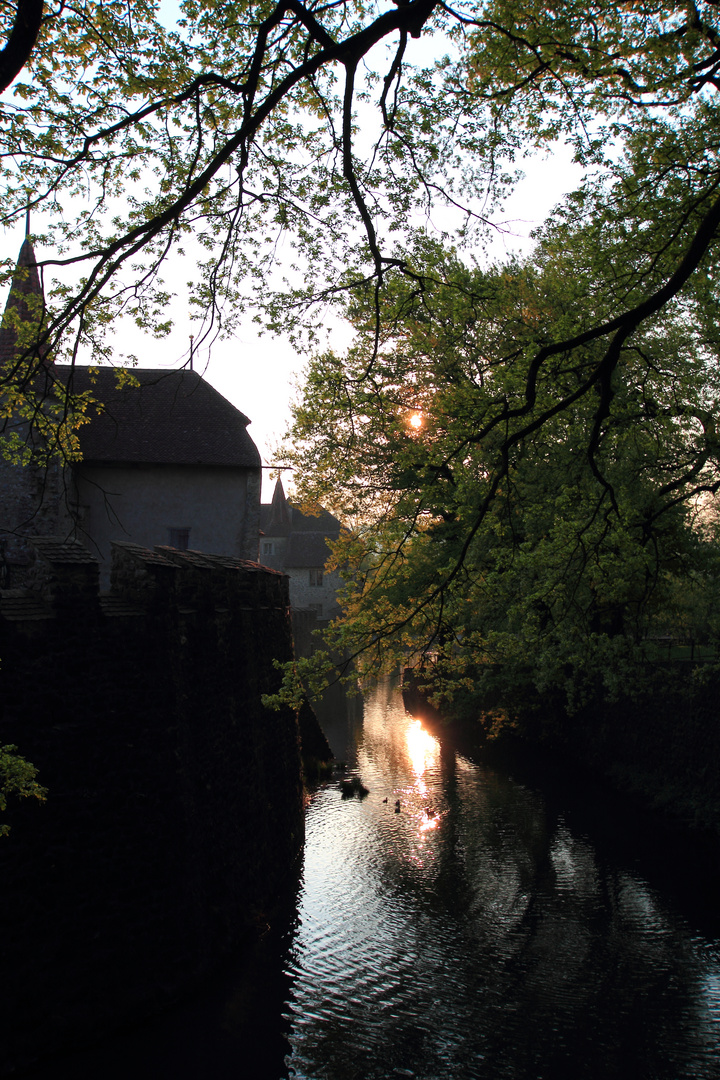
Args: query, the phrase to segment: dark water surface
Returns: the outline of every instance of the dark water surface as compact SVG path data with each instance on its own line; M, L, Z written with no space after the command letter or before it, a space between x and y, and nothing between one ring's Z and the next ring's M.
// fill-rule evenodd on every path
M254 956L224 973L204 995L157 1024L36 1073L38 1077L248 1080L378 1080L411 1076L423 1080L608 1080L618 1078L713 1080L720 1077L720 933L713 848L689 850L618 804L608 793L588 788L558 794L557 785L518 774L513 778L429 734L404 711L397 689L386 683L367 696L363 710L330 712L324 724L333 749L370 788L366 799L344 799L336 781L315 792L308 809L306 850L296 909L285 930L267 936Z

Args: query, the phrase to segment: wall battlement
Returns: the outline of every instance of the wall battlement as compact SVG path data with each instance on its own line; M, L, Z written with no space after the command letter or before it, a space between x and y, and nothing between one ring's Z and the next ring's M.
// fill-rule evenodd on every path
M294 712L263 710L260 698L280 682L272 660L292 657L287 581L283 575L243 560L116 543L110 594L97 593L97 563L79 544L34 539L35 556L29 588L0 593L0 743L14 743L38 768L49 793L45 806L29 801L7 808L10 836L0 843L1 992L0 1025L5 1069L128 1022L166 1004L204 974L274 906L292 882L304 833L298 723Z

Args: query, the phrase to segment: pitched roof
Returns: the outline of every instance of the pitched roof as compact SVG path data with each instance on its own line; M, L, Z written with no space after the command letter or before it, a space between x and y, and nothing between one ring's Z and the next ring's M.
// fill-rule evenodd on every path
M72 539L63 540L52 536L50 537L30 537L30 542L39 552L46 561L52 564L66 565L71 564L97 564L97 560L79 541Z
M289 538L284 559L284 566L289 569L311 567L323 567L332 553L326 541L326 535L322 533L297 532L292 534Z
M316 533L323 537L338 538L341 526L339 520L323 508L316 514L303 513L300 509L288 502L285 496L281 480L277 479L271 504L261 504L260 529L267 536L289 536L296 533ZM321 565L315 563L307 565Z
M139 385L117 388L116 369L55 365L53 373L64 381L72 392L91 391L95 399L103 404L102 412L94 408L89 409L90 422L79 429L78 435L84 461L118 464L176 464L258 468L261 457L247 429L250 420L194 371L134 368L131 373Z
M44 319L45 311L44 295L37 267L35 253L30 239L26 236L20 251L12 281L0 329L0 363L11 362L17 358L17 328L14 324L18 318L23 322L29 322L40 331ZM42 344L37 353L42 361L46 358L48 351L47 344ZM32 348L28 340L23 347L27 350Z
M261 504L260 530L267 537L288 537L283 558L283 566L288 569L324 566L331 553L327 543L328 539L334 540L338 538L341 528L340 521L327 511L321 509L318 514L307 514L287 501L281 480L277 479L271 504Z
M277 478L272 500L269 508L270 512L267 516L267 531L275 535L285 535L289 532L291 524L291 510L286 498L280 477Z

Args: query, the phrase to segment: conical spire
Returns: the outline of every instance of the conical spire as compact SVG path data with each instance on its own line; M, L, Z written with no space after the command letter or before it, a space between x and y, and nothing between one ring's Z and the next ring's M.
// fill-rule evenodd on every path
M0 329L0 364L17 359L18 347L18 328L21 323L35 328L38 335L45 319L45 300L34 251L30 237L26 236L20 251ZM23 351L34 351L32 343L32 335L23 336ZM39 358L44 361L47 359L48 345L44 342L39 348Z
M291 511L286 499L281 479L278 477L273 494L271 505L271 512L270 521L266 530L269 533L278 534L290 528L291 522Z

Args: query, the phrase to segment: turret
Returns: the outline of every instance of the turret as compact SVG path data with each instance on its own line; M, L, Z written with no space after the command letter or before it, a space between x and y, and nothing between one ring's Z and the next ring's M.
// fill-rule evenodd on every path
M46 312L44 294L31 239L27 234L20 251L0 329L0 364L5 365L21 359L48 361L49 348L46 341L41 341Z

